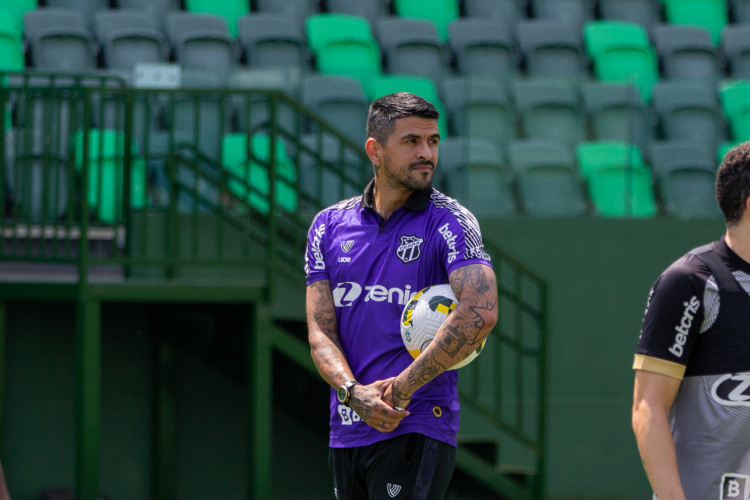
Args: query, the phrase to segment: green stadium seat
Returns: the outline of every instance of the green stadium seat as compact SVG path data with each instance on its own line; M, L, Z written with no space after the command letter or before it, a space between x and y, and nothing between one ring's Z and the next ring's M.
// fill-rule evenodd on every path
M555 216L568 217L585 215L587 211L583 182L577 170L573 148L562 142L537 139L528 139L511 143L510 148L511 165L517 177L520 197L526 213L535 216Z
M448 24L460 17L459 4L459 0L393 0L393 6L395 14L402 17L410 17L424 19L434 22L437 26L441 39L445 42L449 40Z
M28 11L38 8L38 0L0 0L0 9L8 11L11 15L11 17L19 32L23 33L23 15Z
M711 149L690 143L675 141L669 141L653 144L651 154L651 163L658 182L660 192L667 214L683 219L715 218L722 215L715 198L716 164L714 160L715 153Z
M222 166L235 177L228 182L230 191L239 198L246 200L251 207L264 214L269 213L269 198L270 186L267 165L270 161L271 151L271 144L269 136L262 134L253 134L248 142L248 135L240 134L226 134L222 140ZM284 211L293 212L297 209L298 201L296 167L287 154L283 141L278 138L273 145L275 158L275 173L277 177L275 188L277 205Z
M591 21L584 26L584 43L588 54L593 63L595 76L600 80L634 84L638 87L645 101L650 102L652 86L658 81L659 75L658 59L655 50L651 44L646 29L639 24L604 20L602 21Z
M18 21L10 11L0 8L0 71L22 71L25 66L25 59L23 47L23 40L21 28L19 28Z
M731 139L735 141L745 141L750 140L750 80L728 80L720 83L719 88L719 96L722 110L729 124Z
M665 17L668 23L700 26L708 30L715 45L720 43L722 29L728 24L728 9L726 0L662 0L664 7Z
M227 21L228 29L231 36L236 38L238 35L238 19L242 16L247 14L251 11L247 0L184 0L186 10L190 12L219 15Z
M433 104L440 114L440 118L438 122L440 134L444 138L448 136L448 118L445 106L438 93L436 85L429 78L392 75L385 75L372 81L370 88L365 91L372 102L378 98L392 93L404 91L419 95Z
M88 138L88 201L90 209L100 222L111 224L122 221L122 212L125 146L123 133L112 130L91 129ZM131 169L130 204L131 208L144 208L147 204L147 174L145 161L137 155L135 143L131 147L132 157ZM79 131L72 137L72 147L76 170L81 173L84 162L84 131Z
M366 19L354 16L331 14L317 14L307 18L305 26L308 46L314 57L317 69L320 73L337 75L352 76L360 80L365 88L369 87L370 82L381 74L382 68L380 48L372 33L371 26Z
M587 183L589 195L597 213L605 217L651 217L657 213L652 176L650 169L643 161L638 148L627 143L611 141L596 141L594 142L584 142L578 145L576 149L579 171Z

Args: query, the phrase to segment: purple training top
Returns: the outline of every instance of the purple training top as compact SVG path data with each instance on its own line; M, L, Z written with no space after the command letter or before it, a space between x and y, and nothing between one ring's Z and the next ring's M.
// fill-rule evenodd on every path
M370 182L363 195L342 201L320 212L315 218L309 230L305 264L308 285L319 280L329 280L332 288L340 340L356 380L364 385L397 375L414 360L403 345L400 333L400 316L405 304L413 295L426 286L447 283L449 274L459 267L476 263L490 265L489 256L484 249L477 219L456 201L435 190L417 191L385 221L374 210L372 200L374 182ZM410 415L392 433L380 433L359 419L354 411L339 403L332 388L330 402L330 446L336 448L362 446L410 432L417 432L455 446L459 422L459 408L456 371L446 371L415 393L409 406Z

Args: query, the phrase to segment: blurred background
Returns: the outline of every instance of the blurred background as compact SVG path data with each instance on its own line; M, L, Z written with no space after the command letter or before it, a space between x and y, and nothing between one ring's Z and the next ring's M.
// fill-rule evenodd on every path
M691 248L719 238L725 229L714 195L715 171L728 148L750 138L750 0L0 0L0 200L0 456L13 499L308 499L334 498L327 468L328 388L313 367L305 339L303 254L312 215L325 206L360 192L373 173L363 149L369 102L393 91L411 91L428 99L441 111L440 161L434 185L476 213L498 276L501 318L480 359L460 371L462 423L450 499L643 499L651 496L631 431L632 359L650 286L665 267Z

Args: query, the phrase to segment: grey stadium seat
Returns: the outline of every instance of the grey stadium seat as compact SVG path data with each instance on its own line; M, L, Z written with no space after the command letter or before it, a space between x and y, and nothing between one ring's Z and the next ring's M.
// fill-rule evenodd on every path
M604 82L594 82L582 85L582 93L586 110L590 120L593 139L603 141L619 141L633 143L638 147L645 157L648 153L650 144L654 138L654 125L649 106L644 102L638 89L633 85Z
M340 14L345 14L364 18L368 20L373 28L377 23L377 21L381 18L389 15L389 2L386 0L325 0L326 10L328 12Z
M530 0L531 12L535 18L545 19L549 19L564 23L581 32L584 25L594 18L591 0Z
M573 147L560 142L540 139L528 139L510 143L510 160L517 179L520 198L526 213L535 216L563 216L568 217L585 215L588 209L586 202L583 182L578 172Z
M295 19L287 15L276 13L253 13L238 18L239 41L245 55L246 62L251 68L292 67L308 69L310 64L304 33Z
M688 142L670 141L653 144L651 151L651 165L657 179L660 191L667 213L676 217L685 219L706 218L721 218L721 212L715 199L715 179L717 166L715 160L715 150Z
M311 74L305 76L302 83L302 94L301 98L304 105L308 107L350 139L357 144L364 144L366 137L365 126L369 109L369 101L359 80L351 77L331 75L319 75Z
M376 27L376 32L383 52L385 56L385 68L387 72L394 74L412 75L429 78L437 84L441 81L447 72L447 63L443 43L438 34L437 27L433 22L425 20L392 16L380 19Z
M707 85L714 85L723 77L720 58L709 33L706 29L696 26L665 24L661 24L653 27L652 33L655 47L661 61L663 76L668 79L685 79L705 81Z
M669 140L682 140L699 144L704 144L715 151L719 144L726 140L725 124L722 117L717 94L715 90L698 84L692 84L688 82L676 82L662 81L655 85L653 91L653 108L657 114L662 136Z
M136 10L146 11L148 14L156 19L162 29L166 28L166 16L171 12L175 12L180 10L180 0L116 0L117 7L121 9Z
M257 11L266 13L273 12L293 16L303 29L306 18L319 12L319 4L318 0L256 0Z
M161 31L157 20L144 11L132 10L111 10L97 13L95 17L95 31L101 47L104 63L107 68L131 70L136 63L156 63L168 61L169 53L169 42Z
M191 92L174 94L173 121L166 124L169 130L173 130L178 140L195 144L205 153L214 158L219 158L221 136L232 131L231 121L232 117L231 108L225 105L223 95L219 93L203 92L199 93ZM181 90L223 88L226 82L216 72L205 70L183 70L182 75Z
M33 68L47 71L76 72L82 73L96 68L95 51L95 39L93 33L89 30L86 18L78 10L68 9L46 8L28 11L24 15L24 22L25 32L29 45Z
M109 8L109 0L44 0L45 7L50 8L59 8L76 10L86 18L89 25L92 25L94 16L97 12Z
M526 138L542 138L558 140L573 145L586 139L586 130L584 116L578 86L567 80L561 78L537 77L532 79L516 82L514 90L515 100L518 107L522 132Z
M204 69L226 72L230 72L235 68L237 57L237 51L234 39L230 36L226 20L218 15L181 12L167 14L167 33L174 52L176 61L186 68Z
M485 77L452 77L444 81L441 92L449 117L450 130L454 135L486 139L499 147L504 155L508 142L516 138L516 115L509 84L502 80Z
M299 68L264 68L266 69L236 70L230 77L228 83L229 88L237 90L276 90L281 91L295 99L299 98L301 79ZM272 99L263 93L255 93L247 97L240 95L233 95L231 99L231 107L235 120L237 130L241 132L253 132L267 128L270 124ZM303 129L300 118L286 102L280 99L276 101L276 124L283 130L290 134L301 133Z
M526 12L527 0L463 0L463 7L465 16L472 18L483 19L492 19L497 21L503 23L506 28L513 28L520 21L526 18Z
M340 169L351 177L353 173L363 170L363 160L350 150L340 148L339 142L329 135L306 134L301 137L302 147L298 153L299 179L300 188L306 195L314 198L320 192L321 197L313 207L328 206L343 199L361 194L361 187L341 182L336 170ZM319 165L318 155L324 164L325 168Z
M737 79L750 79L750 24L741 24L739 25L729 25L724 28L722 32L722 47L727 60L729 71L729 77Z
M465 75L484 75L502 78L509 78L518 72L518 54L516 48L514 30L505 27L492 20L469 18L460 18L449 23L449 43L454 56L458 74Z
M750 0L729 0L730 9L732 16L733 23L740 24L750 23Z
M547 19L521 22L518 26L518 39L520 48L526 64L527 74L541 76L565 76L578 77L589 76L585 61L583 42L581 33L568 25Z
M661 7L658 0L599 0L599 11L602 19L613 20L635 23L642 25L649 31L662 20L661 13Z
M513 214L517 209L513 189L513 178L502 157L500 150L492 143L483 139L454 136L441 140L439 164L443 170L445 191L448 195L457 197L478 216L487 215L499 216Z

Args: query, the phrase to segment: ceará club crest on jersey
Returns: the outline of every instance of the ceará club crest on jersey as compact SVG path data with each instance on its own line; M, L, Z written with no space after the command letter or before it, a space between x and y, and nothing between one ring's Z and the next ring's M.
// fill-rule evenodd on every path
M421 246L424 241L424 239L414 235L402 235L400 238L400 244L396 251L396 253L399 259L406 264L416 260L421 256Z

